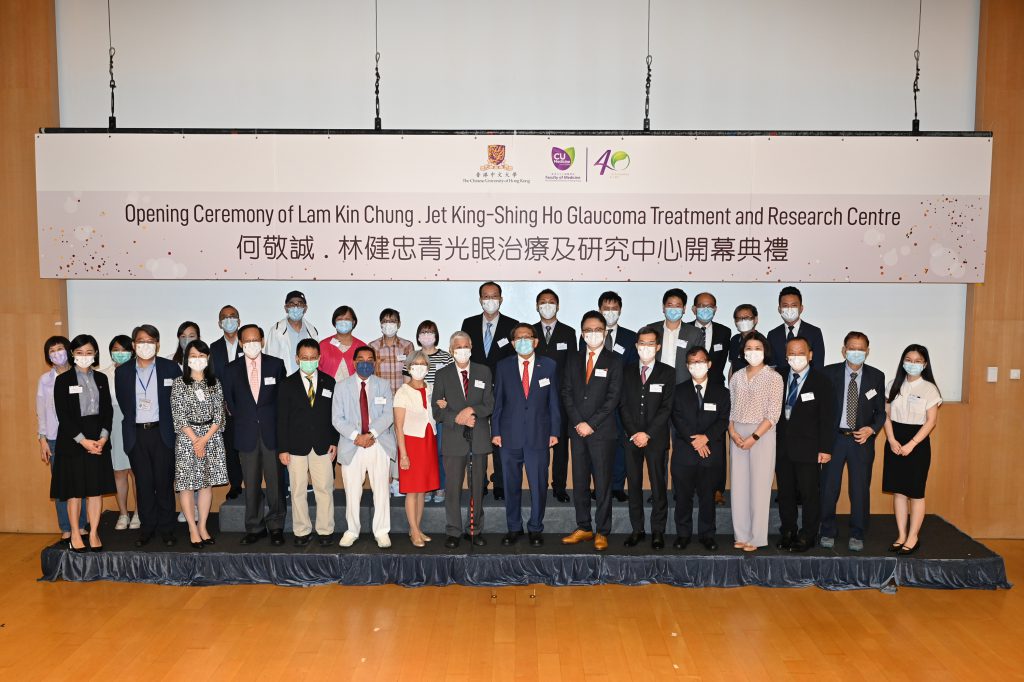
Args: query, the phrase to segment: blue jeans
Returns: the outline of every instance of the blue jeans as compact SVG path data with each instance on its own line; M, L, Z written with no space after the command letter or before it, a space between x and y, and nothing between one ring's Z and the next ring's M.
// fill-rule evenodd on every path
M63 500L55 499L55 505L58 524L61 533L71 533L71 526L67 508L67 502ZM86 505L82 503L80 517L79 528L83 529L87 527L87 520ZM51 454L50 465L52 476L53 463L56 453L56 440L47 440Z
M442 435L442 423L436 423L436 441L438 458L439 478L440 485L438 490L443 491L445 490L446 479L445 470L442 453L441 441Z

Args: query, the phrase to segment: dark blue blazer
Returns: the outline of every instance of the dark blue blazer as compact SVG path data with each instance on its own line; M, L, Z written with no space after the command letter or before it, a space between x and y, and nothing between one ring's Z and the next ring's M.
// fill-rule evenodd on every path
M518 355L501 360L496 367L494 408L491 420L492 436L502 436L502 448L513 449L534 449L549 450L549 437L559 437L561 430L561 416L557 367L555 361L534 353L535 363L530 381L531 386L528 399L524 396L518 363L520 359ZM539 385L542 380L547 380L544 386Z
M871 426L876 435L882 431L885 421L885 378L882 370L864 364L858 377L859 399L857 411L857 427ZM826 366L823 371L831 383L835 394L835 414L834 427L839 430L845 409L845 362ZM871 398L866 396L873 391Z
M243 356L240 339L236 345L235 356L229 358L226 342L223 335L211 344L210 343L211 359L214 369L215 376L219 378L223 378L227 364Z
M771 354L770 365L774 367L785 380L789 372L789 367L786 358L786 337L788 330L787 325L783 324L769 331L767 337L769 348ZM819 328L801 319L799 331L799 335L809 341L813 355L810 365L815 369L824 369L825 349L822 332Z
M279 358L261 354L261 380L258 401L254 401L249 384L246 358L242 358L228 363L223 379L226 404L233 418L232 432L235 449L246 452L255 450L258 444L257 436L261 437L265 446L274 451L277 447L277 415L278 391L286 376L284 362ZM266 379L274 379L269 385Z
M122 427L122 435L125 453L129 453L134 447L136 440L136 387L138 380L136 369L136 359L123 364L115 370L115 395L123 416ZM154 381L158 382L157 388L160 429L162 439L168 448L174 448L175 437L170 400L173 380L181 375L181 370L177 364L171 360L158 356L154 358L156 370Z
M624 349L622 353L615 352L622 360L623 366L628 366L639 362L639 356L636 348L637 338L637 332L618 325L615 343ZM585 352L585 343L581 335L577 345L579 352Z
M692 379L676 386L673 400L671 417L674 428L672 462L673 466L720 466L726 450L726 435L730 413L730 391L723 385L711 380L709 375L704 398L704 409L700 409L695 387ZM707 435L710 454L708 458L703 458L693 449L691 437L697 435Z

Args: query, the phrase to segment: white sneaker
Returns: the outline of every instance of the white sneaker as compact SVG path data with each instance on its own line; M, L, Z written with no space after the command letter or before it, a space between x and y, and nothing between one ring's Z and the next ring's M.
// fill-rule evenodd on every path
M346 531L341 538L339 544L342 547L351 547L355 543L358 538L357 534Z
M129 525L129 529L136 530L141 527L141 521L137 512L133 514L133 515Z
M390 487L391 497L404 497L404 494L400 493L399 488L399 482L396 480L391 482Z
M384 535L376 536L376 541L379 548L383 549L391 547L391 541L388 535Z
M186 519L183 512L179 512L178 516L177 517L177 521L180 523L185 523Z
M115 526L115 530L124 530L128 528L129 522L129 516L126 514L122 515L119 515L117 522Z

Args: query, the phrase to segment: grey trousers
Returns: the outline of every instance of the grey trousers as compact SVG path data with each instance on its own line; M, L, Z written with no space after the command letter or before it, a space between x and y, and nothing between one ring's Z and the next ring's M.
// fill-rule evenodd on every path
M259 436L256 449L251 451L240 451L239 455L245 487L245 523L246 533L258 533L264 526L269 530L283 530L286 513L286 505L281 493L277 453L265 445ZM264 497L269 508L264 518ZM264 480L266 487L265 497L262 485Z
M446 534L450 536L461 536L464 531L461 496L463 482L466 477L469 459L467 456L455 457L445 455L443 459L446 480L445 487ZM471 483L471 498L474 508L474 534L480 534L483 528L484 508L482 503L483 491L486 481L489 453L473 455L473 479ZM469 530L467 513L466 533Z
M764 548L768 543L768 530L772 483L775 471L776 447L776 431L774 427L760 438L750 450L745 450L733 444L731 449L732 457L732 468L731 505L735 540ZM760 424L734 423L734 429L744 438L748 437Z

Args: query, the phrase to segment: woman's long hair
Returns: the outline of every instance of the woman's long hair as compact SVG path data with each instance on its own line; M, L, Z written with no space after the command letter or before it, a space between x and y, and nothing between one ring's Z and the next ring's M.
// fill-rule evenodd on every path
M183 358L187 358L187 354L182 349L180 343L180 337L185 330L191 327L196 329L197 339L201 338L201 334L199 326L197 323L190 321L185 321L179 325L175 338L176 348L173 358L174 362L181 366L184 366Z

